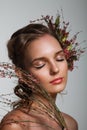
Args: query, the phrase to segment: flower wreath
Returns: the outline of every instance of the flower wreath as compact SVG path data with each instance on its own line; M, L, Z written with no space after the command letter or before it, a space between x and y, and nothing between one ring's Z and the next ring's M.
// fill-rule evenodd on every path
M58 14L54 22L53 16L48 16L50 15L44 16L42 14L42 18L40 19L38 19L30 22L32 23L34 22L45 21L45 22L47 26L56 36L62 47L65 54L65 56L67 60L68 64L68 68L69 70L73 70L74 68L74 61L80 60L79 59L81 54L84 53L85 49L86 48L81 48L79 47L78 49L79 44L76 40L77 38L77 34L78 36L79 32L74 35L70 40L69 37L70 32L68 31L67 31L69 24L69 22L65 23L67 22L63 21L61 23L61 18L59 14Z
M32 21L29 22L31 23L43 21L46 23L43 23L47 25L47 26L53 33L56 37L60 43L62 47L65 54L65 56L67 60L68 65L68 69L72 71L74 68L74 62L79 60L79 59L82 53L83 54L85 51L86 47L82 48L79 47L79 43L76 41L77 37L77 36L79 33L80 32L76 33L70 40L69 37L70 31L68 31L69 22L65 22L64 19L61 23L61 18L59 13L54 21L53 16L49 16L49 15L44 16L42 15L43 16L39 19ZM14 70L15 66L14 65L10 63L0 62L0 77L7 77L5 76L12 78L10 77L15 77L16 75L13 70Z

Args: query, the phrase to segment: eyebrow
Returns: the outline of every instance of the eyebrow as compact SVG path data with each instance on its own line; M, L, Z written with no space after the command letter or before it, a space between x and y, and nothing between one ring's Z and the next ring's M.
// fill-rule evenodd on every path
M63 52L65 51L61 50L59 51L54 55L57 55L61 53L65 53Z
M40 60L44 60L44 57L38 57L40 58L36 58L31 61L32 64L34 61ZM55 56L63 52L64 54L63 50L61 50L57 52L56 51Z

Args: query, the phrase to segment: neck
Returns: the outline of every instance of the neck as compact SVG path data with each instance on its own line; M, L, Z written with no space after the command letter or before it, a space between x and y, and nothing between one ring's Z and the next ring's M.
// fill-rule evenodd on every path
M55 102L56 100L56 98L57 94L51 94L51 98L52 97Z

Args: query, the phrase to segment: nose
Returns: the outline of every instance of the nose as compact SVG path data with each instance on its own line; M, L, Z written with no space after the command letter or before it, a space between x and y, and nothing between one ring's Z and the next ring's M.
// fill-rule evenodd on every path
M51 75L55 75L55 74L59 73L59 67L57 63L53 62L52 64L51 62L50 69L50 73Z

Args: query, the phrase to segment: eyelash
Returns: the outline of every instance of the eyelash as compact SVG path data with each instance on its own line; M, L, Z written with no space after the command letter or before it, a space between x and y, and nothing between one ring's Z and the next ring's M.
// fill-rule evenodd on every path
M65 56L61 56L63 57L57 57L56 60L57 61L61 62L65 60Z
M34 68L39 69L40 69L46 65L44 64L40 66L37 66Z
M65 58L62 58L55 60L61 62L65 60Z
M61 57L63 58L56 59L56 61L61 62L65 60L65 57ZM44 67L46 65L44 64L40 66L35 66L36 69L40 69Z

